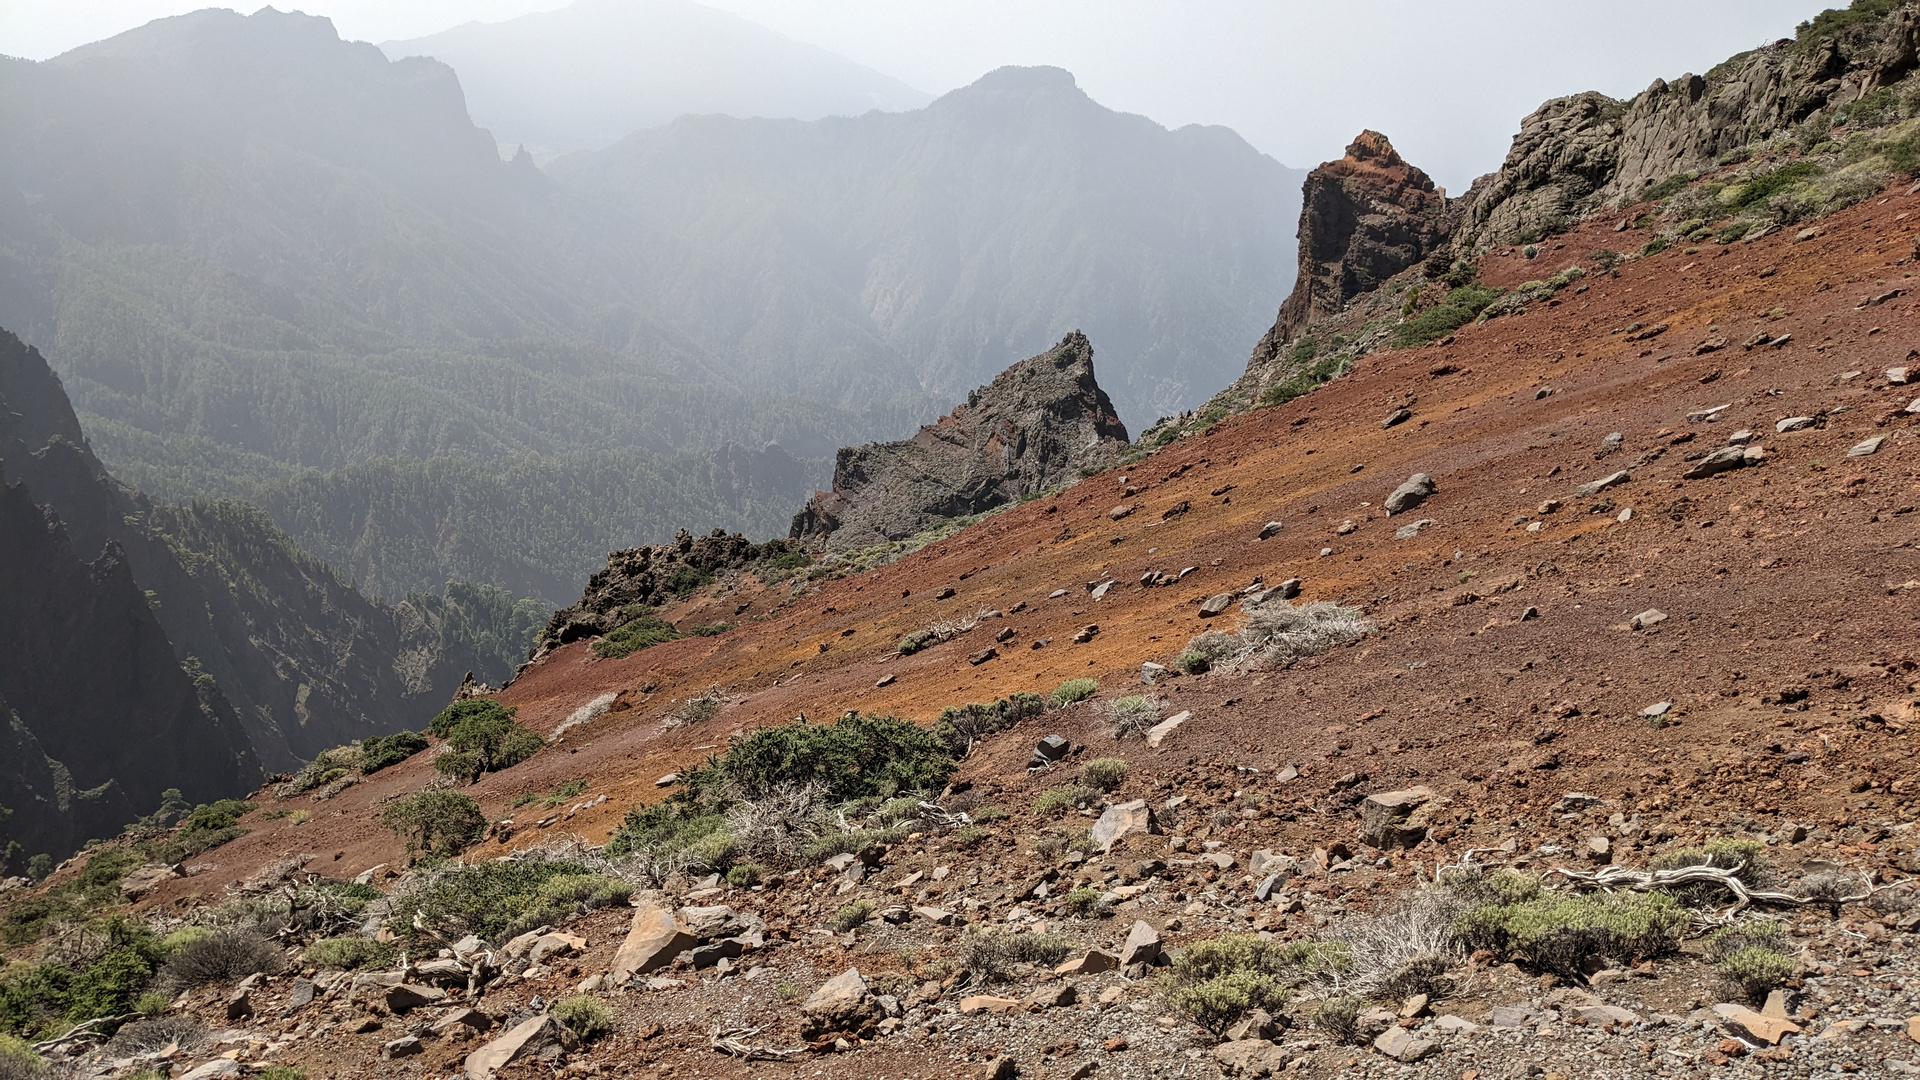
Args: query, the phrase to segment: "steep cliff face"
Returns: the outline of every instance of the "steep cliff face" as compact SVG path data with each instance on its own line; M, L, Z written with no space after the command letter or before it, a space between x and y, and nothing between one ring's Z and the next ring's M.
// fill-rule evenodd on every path
M37 351L0 329L0 465L39 503L58 516L74 550L85 553L113 545L142 592L151 591L158 606L154 615L180 659L192 658L229 699L262 763L269 769L289 769L332 745L420 725L441 705L465 672L447 664L434 621L374 603L275 528L265 514L244 503L220 501L178 506L163 505L114 481L89 450L61 383Z
M1803 26L1799 35L1731 58L1705 75L1686 74L1670 82L1657 78L1648 89L1624 102L1591 91L1547 102L1525 119L1500 170L1477 180L1457 206L1456 252L1465 256L1555 231L1584 217L1636 201L1651 186L1675 174L1712 167L1724 155L1808 123L1832 118L1847 105L1903 79L1920 64L1920 9L1909 3L1877 17L1868 5L1857 4L1846 12L1830 13Z
M79 558L60 520L37 504L25 484L0 482L0 657L0 743L7 751L0 773L0 804L14 811L9 830L24 857L43 852L59 857L88 839L108 837L136 815L158 806L164 789L178 788L191 800L202 801L238 794L258 781L261 769L237 714L210 678L188 676L118 546L110 543L91 564Z
M1085 335L1075 331L1047 352L1014 365L969 396L969 401L905 441L842 448L837 455L832 491L817 493L794 519L789 536L843 550L908 537L948 520L983 512L1079 478L1081 468L1104 466L1126 450L1129 435L1094 376L1092 347Z

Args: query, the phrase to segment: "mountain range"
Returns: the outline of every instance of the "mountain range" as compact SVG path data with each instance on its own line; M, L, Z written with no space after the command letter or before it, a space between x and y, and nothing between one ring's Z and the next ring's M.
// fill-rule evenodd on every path
M1192 406L1233 375L1293 278L1286 254L1301 178L1222 128L1169 129L1098 106L1059 69L1004 69L917 111L809 121L690 116L540 169L526 154L504 161L467 113L461 79L445 63L340 40L328 20L264 9L250 16L212 9L161 21L43 62L0 62L0 322L41 348L63 377L93 446L116 476L162 500L244 496L374 595L393 598L469 579L559 603L607 550L717 527L774 535L826 475L838 445L906 434L1009 364L1080 328L1092 338L1117 409L1133 424ZM526 477L570 496L566 514L525 502Z
M659 126L687 114L810 119L919 108L932 100L927 94L824 49L799 42L731 13L682 0L579 0L559 10L533 13L496 23L472 22L421 38L383 42L380 47L392 59L430 55L458 71L473 119L508 147L524 146L540 161L568 151L603 149L638 129Z

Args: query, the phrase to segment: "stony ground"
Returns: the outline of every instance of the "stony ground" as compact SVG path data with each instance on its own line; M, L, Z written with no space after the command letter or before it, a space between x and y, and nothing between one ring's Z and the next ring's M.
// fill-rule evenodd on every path
M972 925L1039 925L1111 950L1143 919L1174 949L1231 928L1302 937L1386 906L1464 855L1538 871L1606 859L1636 868L1662 847L1727 835L1761 839L1790 875L1836 864L1889 884L1920 871L1913 744L1920 593L1920 415L1903 411L1920 389L1886 373L1920 360L1910 277L1918 197L1896 194L1751 244L1673 250L1592 275L1525 314L1465 328L1449 344L1377 355L1313 395L1237 417L1140 462L999 515L892 565L802 591L748 580L696 598L672 618L740 618L740 629L600 661L581 642L560 649L500 695L543 730L607 693L614 706L532 760L469 789L515 829L478 858L570 834L599 843L629 806L661 796L654 779L717 751L736 730L855 708L931 720L944 706L1096 676L1104 698L1147 690L1191 718L1156 748L1108 736L1090 704L1049 712L977 746L957 780L1010 813L970 848L933 836L899 845L861 882L815 867L771 889L698 897L762 915L767 939L730 973L667 971L681 986L611 991L619 1033L565 1057L565 1070L627 1075L951 1076L1006 1054L1031 1076L1217 1076L1215 1038L1170 1016L1154 981L1117 972L1073 980L1078 1002L1006 1016L958 1012L977 987L943 987L961 927L873 922L846 937L825 924L850 899L941 906ZM1920 986L1904 889L1886 889L1872 906L1790 910L1807 951L1788 1008L1803 1029L1776 1048L1737 1039L1709 1010L1723 1000L1703 963L1686 956L1572 987L1490 965L1455 971L1455 988L1403 1023L1439 1053L1412 1065L1294 1028L1275 1040L1300 1075L1877 1075L1920 1064ZM400 864L400 847L375 821L382 801L422 785L427 766L414 760L318 803L304 825L267 821L149 899L156 910L204 901L288 857L336 877ZM1304 597L1362 605L1379 631L1289 670L1140 680L1143 662L1168 663L1192 634L1239 616L1202 617L1209 596L1300 578ZM423 1038L424 1054L381 1062L378 1048L435 1016L373 1016L340 994L248 1028L247 1057L307 1063L311 1075L449 1075L482 1039ZM1031 802L1099 755L1131 763L1116 800L1186 801L1106 859L1067 865L1034 849L1051 826ZM712 1049L712 1027L760 1029L754 1045L797 1048L799 1002L849 966L901 1003L898 1029L851 1048L750 1064ZM542 979L511 981L474 1004L503 1021L605 969L625 932L625 912L600 912L569 928L590 943ZM1435 793L1433 829L1412 852L1367 850L1355 837L1359 798L1418 784ZM1512 286L1622 241L1596 223L1563 236L1531 264L1511 252L1486 259L1484 277ZM1267 902L1255 902L1247 861L1257 849L1286 854L1310 869ZM667 731L659 719L674 702L712 685L730 697L716 720ZM591 784L578 809L508 814L507 800L581 777ZM907 658L891 652L903 633L988 610L976 629ZM1110 918L1071 919L1057 898L1080 877L1113 893ZM1430 474L1438 490L1417 509L1387 518L1380 505L1413 472ZM1765 450L1758 463L1690 480L1701 459L1736 440ZM1033 743L1056 731L1080 749L1063 767L1029 774ZM1052 980L1033 970L991 990L1023 1001ZM276 1016L290 976L264 984L257 1016ZM1593 1000L1632 1011L1633 1019L1582 1021ZM967 663L1004 627L1015 631L991 660ZM1530 1009L1520 1027L1492 1024L1496 1006ZM1590 496L1576 489L1623 469L1627 479Z

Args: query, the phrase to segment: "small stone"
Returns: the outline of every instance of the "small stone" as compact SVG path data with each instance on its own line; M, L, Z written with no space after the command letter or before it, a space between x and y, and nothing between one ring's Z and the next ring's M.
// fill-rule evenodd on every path
M1090 975L1115 970L1120 966L1116 957L1101 950L1091 949L1081 956L1070 959L1057 966L1054 970L1057 975Z
M1634 511L1630 508L1623 508L1616 518L1617 522L1624 524L1632 519L1634 515Z
M1154 685L1159 677L1166 674L1169 669L1165 666L1151 661L1142 662L1140 677L1142 683L1148 685Z
M1088 624L1080 628L1073 637L1073 641L1077 643L1088 643L1101 632L1098 624ZM1045 644L1049 639L1043 638L1035 642L1036 647Z
M1669 701L1660 701L1648 706L1640 711L1641 716L1649 718L1656 718L1664 716L1670 712L1673 707L1673 703Z
M1264 1010L1256 1009L1227 1030L1226 1034L1228 1041L1261 1040L1274 1040L1280 1038L1285 1028L1285 1020L1278 1020Z
M1107 515L1113 520L1120 520L1132 514L1135 508L1128 504L1122 504L1112 508Z
M549 1046L558 1046L564 1049L576 1046L578 1041L569 1029L551 1016L543 1013L524 1021L471 1054L465 1059L464 1070L467 1080L489 1080L509 1064L538 1055Z
M1436 1028L1445 1033L1454 1034L1468 1034L1480 1030L1480 1025L1453 1014L1447 1014L1439 1017L1435 1022Z
M981 1013L1004 1015L1022 1011L1021 1002L1012 998L994 995L982 994L963 998L958 1007L962 1015L973 1015Z
M1629 1010L1615 1006L1601 1004L1581 1007L1576 1010L1576 1015L1590 1024L1601 1025L1611 1023L1617 1025L1628 1025L1637 1023L1641 1020L1638 1015Z
M1096 821L1089 833L1089 839L1103 852L1110 850L1115 843L1129 835L1158 833L1159 829L1150 808L1143 798L1109 806Z
M1847 452L1847 456L1854 457L1874 455L1883 443L1887 440L1888 436L1882 435L1869 438L1851 447Z
M1191 717L1191 712L1184 710L1151 727L1146 734L1146 741L1150 747L1158 748L1169 735Z
M1069 1006L1077 1003L1077 991L1073 985L1065 983L1050 983L1037 988L1029 998L1031 1004L1043 1009Z
M1805 429L1813 426L1816 422L1815 418L1810 416L1796 416L1782 419L1776 422L1776 432L1782 434Z
M1110 579L1090 587L1090 599L1097 602L1105 597L1116 585L1117 581Z
M1752 442L1755 434L1749 429L1742 429L1732 433L1728 439L1728 445L1735 446L1744 446Z
M1408 1030L1394 1025L1374 1039L1374 1048L1387 1056L1403 1063L1417 1062L1437 1052L1439 1048L1435 1043L1417 1038Z
M1404 540L1416 538L1423 528L1436 524L1435 519L1421 519L1395 529L1395 540Z
M1013 1058L1000 1054L979 1068L975 1074L978 1080L1014 1080L1018 1075L1017 1065Z
M996 648L990 646L967 656L967 660L970 665L978 666L996 658L999 656Z
M1266 1039L1254 1038L1227 1041L1215 1047L1213 1053L1221 1073L1228 1077L1264 1078L1282 1076L1293 1059L1292 1052Z
M250 988L243 987L234 991L228 998L226 1004L226 1016L229 1021L239 1021L251 1016L253 1012L250 992Z
M383 999L388 1010L396 1015L403 1014L413 1009L439 1003L445 1000L446 994L437 988L416 984L400 984L386 989Z
M1359 834L1361 841L1373 847L1384 849L1414 847L1426 838L1428 829L1424 820L1416 820L1415 812L1433 799L1434 793L1426 787L1378 793L1369 796L1362 802Z
M1901 366L1886 369L1885 376L1888 382L1893 385L1905 385L1909 380L1907 367Z
M671 786L679 781L679 776L677 772L671 772L658 777L654 782L655 786L664 788ZM891 679L891 675L887 678Z
M1426 994L1415 994L1404 1002L1400 1011L1400 1018L1409 1019L1420 1017L1426 1013L1430 997Z
M1058 599L1068 595L1068 590L1064 589L1056 589L1049 593L1048 599Z
M1256 539L1263 541L1281 532L1283 528L1283 523L1276 521L1269 521L1262 528Z
M1633 617L1631 624L1633 629L1639 630L1649 628L1667 620L1669 616L1656 609L1648 609Z
M1410 419L1413 415L1409 409L1399 408L1389 413L1382 421L1381 427L1385 429L1393 427Z
M1202 605L1199 613L1201 617L1206 618L1214 617L1224 613L1234 600L1233 594L1224 592L1215 595L1206 600Z
M937 925L951 925L954 918L953 912L945 909L929 906L919 906L912 909L914 914Z
M801 1007L801 1037L811 1040L836 1032L859 1035L869 1032L879 1017L880 1007L858 970L851 968L820 986Z
M1725 1026L1744 1037L1776 1046L1784 1036L1801 1031L1799 1026L1784 1018L1767 1017L1748 1008L1735 1004L1724 1003L1713 1006L1713 1012Z
M179 1080L225 1080L242 1076L244 1071L238 1062L228 1058L218 1058L197 1067L183 1075Z
M1413 473L1408 481L1397 488L1386 497L1382 504L1384 510L1390 515L1407 511L1417 507L1438 490L1431 477L1424 473Z
M1788 1015L1786 991L1781 988L1776 988L1770 991L1761 1011L1761 1015L1773 1019L1787 1019Z
M1136 921L1129 933L1119 957L1119 962L1122 968L1137 963L1153 966L1161 954L1161 940L1159 931L1144 921Z
M381 1058L389 1060L417 1055L424 1052L424 1048L421 1042L417 1037L409 1035L388 1042L382 1045Z
M1582 484L1575 488L1574 493L1575 497L1589 497L1630 480L1630 473L1626 470L1619 470L1602 478Z
M897 681L896 675L892 673L888 673L878 680L875 685L876 688L882 688L891 685Z
M1057 734L1050 734L1037 742L1028 768L1043 768L1065 758L1071 749L1071 744L1064 736Z

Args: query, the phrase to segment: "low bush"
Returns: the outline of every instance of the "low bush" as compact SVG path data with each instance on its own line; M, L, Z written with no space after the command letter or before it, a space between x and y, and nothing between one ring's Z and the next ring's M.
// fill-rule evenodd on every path
M1260 396L1261 404L1271 406L1283 404L1312 391L1346 371L1350 360L1345 354L1332 354L1302 368L1289 377L1271 384Z
M635 857L646 863L657 879L678 871L700 872L726 870L736 844L725 813L707 811L694 803L670 800L629 810L621 826L617 828L604 849L607 856L615 858Z
M178 991L211 982L231 982L256 973L275 974L284 968L285 958L278 946L250 930L231 930L218 932L188 943L174 951L166 960L159 973L159 982L169 990Z
M1427 344L1451 333L1477 318L1484 309L1501 295L1502 290L1471 282L1451 289L1444 300L1395 326L1390 339L1393 348L1415 347Z
M53 1075L50 1069L25 1041L6 1035L0 1035L0 1080L48 1080Z
M958 952L958 961L962 967L989 981L1003 981L1011 974L1016 965L1023 964L1049 968L1058 965L1073 950L1073 942L1064 936L1036 933L1001 933L985 931L969 934L963 939Z
M167 960L168 947L142 923L119 916L89 923L78 940L80 948L74 955L35 963L17 962L0 971L0 1035L20 1035L37 1038L60 1034L73 1025L93 1018L126 1014L152 982L156 971Z
M662 715L662 725L669 729L708 721L717 716L729 699L716 684L699 693L677 701Z
M520 794L509 802L509 810L515 810L529 804L539 804L541 809L550 810L557 808L561 804L582 794L589 789L590 781L584 778L578 778L563 783L544 793L528 792Z
M1121 758L1104 757L1091 760L1082 766L1080 774L1080 783L1103 792L1110 792L1119 788L1128 772L1127 762Z
M349 778L358 767L361 760L361 751L352 745L324 751L304 766L290 779L274 786L274 796L285 799Z
M724 754L685 774L685 795L691 799L721 794L723 787L746 793L766 792L784 786L817 786L830 801L842 802L869 796L890 797L902 791L939 790L956 767L950 753L934 734L906 719L849 712L828 726L801 722L761 728L735 741Z
M1682 905L1666 893L1610 893L1587 895L1544 893L1516 904L1484 904L1460 919L1455 929L1468 948L1485 948L1533 968L1569 977L1577 976L1591 959L1631 962L1671 953L1691 919Z
M837 932L844 933L851 931L864 924L871 916L875 909L874 901L866 899L860 899L843 906L832 917L830 923Z
M302 963L325 970L357 970L363 968L384 968L397 962L400 953L392 944L364 937L345 936L320 939L307 946L302 957Z
M658 617L652 608L645 605L635 604L624 607L621 614L626 620L592 644L593 655L603 658L623 658L641 650L678 639L683 636L672 624Z
M1310 1015L1309 1023L1314 1029L1322 1032L1340 1042L1349 1044L1357 1042L1359 1030L1358 1021L1361 1009L1360 999L1345 995L1326 998L1317 1004Z
M432 857L447 858L458 855L480 839L487 827L487 821L478 804L470 797L458 792L443 790L428 790L404 797L388 804L381 812L381 824L402 838L410 857Z
M1769 890L1781 882L1777 867L1767 855L1764 844L1757 841L1732 838L1715 838L1702 845L1682 847L1664 852L1650 861L1649 868L1655 870L1668 870L1694 866L1703 866L1736 871L1733 876L1749 889ZM1675 897L1690 906L1711 906L1727 900L1731 895L1725 887L1711 882L1701 882L1670 889Z
M409 891L394 898L394 910L386 926L405 942L433 941L433 933L452 940L472 933L492 942L509 938L527 917L551 910L552 899L541 891L551 881L592 874L588 866L569 860L535 858L505 861L492 861L428 875Z
M957 758L964 756L976 740L1009 728L1024 719L1040 715L1046 711L1046 701L1034 693L1016 692L1010 696L991 703L973 703L945 708L934 726L934 733L946 747L949 754Z
M370 775L405 760L417 753L428 748L429 743L421 733L414 731L404 731L388 736L374 736L361 741L358 768L363 775Z
M732 866L727 872L726 879L729 884L737 888L750 888L760 883L764 875L764 870L760 865L753 863L743 863Z
M1170 1007L1218 1035L1255 1009L1278 1012L1292 994L1290 979L1299 977L1296 959L1314 955L1311 950L1296 949L1253 935L1227 935L1195 943L1178 957L1165 977L1166 995Z
M1277 666L1285 666L1308 657L1321 654L1360 637L1377 628L1356 608L1323 601L1297 606L1285 600L1269 600L1247 612L1240 634L1245 653L1249 658Z
M1763 1003L1771 991L1794 977L1799 969L1781 923L1774 921L1759 921L1724 927L1715 931L1708 939L1705 954L1730 991L1757 1006Z
M1115 738L1122 739L1135 735L1142 735L1160 721L1160 702L1150 695L1130 695L1106 702L1103 712L1106 729Z
M1243 647L1239 639L1232 635L1220 631L1210 630L1190 639L1186 647L1172 663L1175 668L1188 675L1198 675L1229 663L1242 652Z
M577 994L557 999L549 1009L549 1014L568 1028L583 1042L591 1042L613 1031L615 1026L615 1015L608 1005L588 994Z
M106 1047L110 1056L125 1058L164 1050L173 1045L189 1053L206 1042L208 1031L204 1024L190 1015L178 1013L133 1021L121 1027L109 1040Z
M256 807L254 803L231 799L223 799L197 806L183 818L179 829L166 843L159 854L162 860L169 863L180 862L237 838L252 831L237 824L240 818Z
M1079 785L1051 789L1042 793L1034 802L1033 809L1036 814L1051 815L1073 810L1082 806L1097 805L1102 799L1103 793L1100 789Z
M856 853L873 846L889 846L903 841L911 830L906 825L871 829L831 830L823 832L807 844L803 854L805 861L817 863L841 854Z
M1048 699L1051 706L1057 708L1089 699L1098 691L1099 685L1096 679L1083 677L1066 680L1054 689Z
M1063 903L1068 913L1076 917L1086 918L1101 914L1104 906L1101 902L1102 891L1088 886L1080 886L1070 891L1063 899Z

